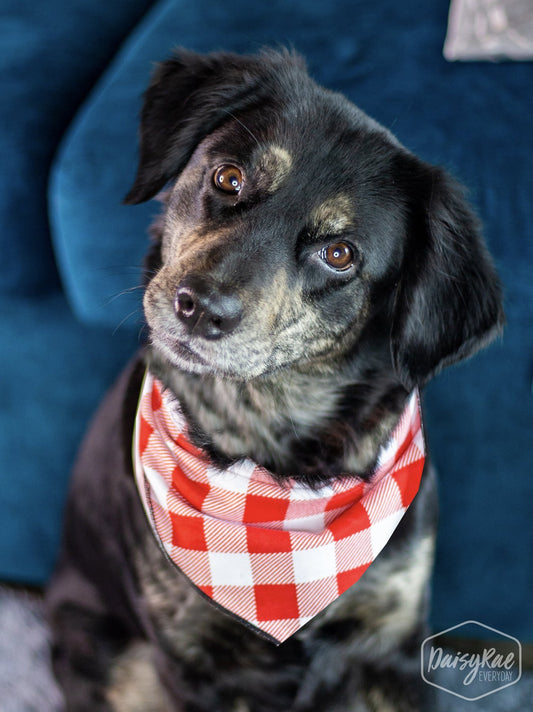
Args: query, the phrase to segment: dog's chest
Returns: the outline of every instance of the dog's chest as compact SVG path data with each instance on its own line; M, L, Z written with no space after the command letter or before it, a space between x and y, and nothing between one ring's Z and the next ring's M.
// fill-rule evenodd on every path
M394 546L382 553L363 578L301 630L280 646L274 645L218 609L201 595L163 554L151 532L147 530L144 544L139 549L135 564L141 590L143 613L149 618L157 646L165 650L176 669L175 680L189 680L192 687L202 684L211 686L214 694L225 698L234 694L237 702L244 687L249 688L251 697L262 694L262 690L274 689L279 692L274 709L285 710L299 697L309 702L301 709L313 709L314 698L328 688L333 689L357 660L377 658L387 654L410 633L420 617L433 550L433 538L415 539L399 553Z

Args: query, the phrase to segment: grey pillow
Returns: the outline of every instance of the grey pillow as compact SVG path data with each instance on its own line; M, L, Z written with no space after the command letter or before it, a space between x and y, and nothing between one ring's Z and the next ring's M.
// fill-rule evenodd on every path
M451 0L448 28L444 49L444 56L449 60L499 60L503 59L518 60L533 59L533 0Z

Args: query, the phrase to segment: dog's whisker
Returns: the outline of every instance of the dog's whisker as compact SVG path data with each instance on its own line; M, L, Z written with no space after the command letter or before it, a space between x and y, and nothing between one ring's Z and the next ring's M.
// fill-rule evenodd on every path
M260 142L253 132L238 118L231 112L228 110L224 109L223 111L234 119L238 123L250 134L257 144L258 146L262 146Z
M95 271L102 272L109 274L115 275L120 273L123 274L139 274L144 271L139 264L122 264L116 265L106 264L95 268Z
M110 296L106 301L107 306L112 303L121 297L133 293L144 290L144 285L138 285L132 287L126 288L115 294Z
M121 327L130 319L135 315L137 315L141 313L141 309L135 308L137 309L133 310L123 318L115 328L112 333L113 337Z
M140 344L142 342L144 337L144 333L148 331L148 329L146 323L143 323L139 329L138 331L138 335L137 337Z

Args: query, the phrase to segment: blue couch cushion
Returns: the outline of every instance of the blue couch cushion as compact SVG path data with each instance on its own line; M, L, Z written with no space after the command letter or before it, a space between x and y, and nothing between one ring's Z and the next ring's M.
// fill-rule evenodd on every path
M122 366L138 346L136 336L128 331L113 333L105 329L85 327L75 319L63 295L52 293L37 299L4 297L0 305L0 325L2 340L0 352L0 507L1 516L0 559L0 579L33 584L44 584L52 570L59 544L63 508L72 462L90 417L103 393Z
M472 618L514 634L533 638L533 609L530 605L531 570L523 564L531 556L531 474L533 470L531 372L533 360L533 284L530 274L533 263L533 212L530 197L533 193L532 64L448 64L442 57L449 1L385 0L373 4L362 0L344 0L334 3L312 0L273 0L267 4L236 0L229 6L216 0L162 0L133 33L76 120L56 165L51 195L57 251L72 303L80 316L91 323L114 325L123 317L124 304L118 299L105 306L108 298L138 284L139 274L128 270L145 250L147 225L156 204L127 208L119 204L134 178L136 158L135 135L141 97L152 63L167 56L171 46L182 45L202 52L222 48L241 52L254 51L263 44L291 44L307 57L312 75L331 88L343 91L361 107L397 134L402 142L425 159L444 164L471 187L472 197L486 225L486 236L507 286L506 303L509 325L503 340L473 361L442 376L428 392L428 430L441 481L442 509L433 616L434 626L441 629ZM138 310L139 302L133 299L127 309Z
M1 0L0 33L2 48L0 59L0 85L2 89L0 108L0 154L2 158L0 177L0 294L30 294L57 287L58 281L48 229L46 189L50 164L60 139L76 110L115 52L117 47L153 0L114 0L110 3L100 3L89 0Z

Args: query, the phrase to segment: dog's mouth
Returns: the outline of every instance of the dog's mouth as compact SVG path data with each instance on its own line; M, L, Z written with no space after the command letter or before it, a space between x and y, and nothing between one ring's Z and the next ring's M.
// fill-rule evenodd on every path
M192 368L196 364L203 366L208 366L207 360L191 348L191 346L184 340L166 333L152 332L151 337L152 346L163 352L167 359L173 362L178 361L178 365L183 368L190 364Z
M244 358L240 356L240 349L234 349L228 344L210 342L204 339L192 339L158 331L152 331L151 336L152 348L156 349L170 364L188 373L217 375L226 378L245 380L265 373L270 370L263 361L252 357L248 353Z
M327 339L321 348L297 348L297 340L277 339L273 337L266 339L258 334L248 332L230 335L218 340L211 340L154 328L151 332L151 345L170 365L190 374L215 376L225 379L247 382L253 379L266 377L288 368L307 369L314 367L323 370L333 364L335 347ZM343 341L340 335L336 340L337 346Z
M151 332L151 345L169 364L191 374L216 376L226 379L244 381L266 376L285 368L293 366L303 358L301 353L288 353L285 344L276 344L275 338L266 340L250 333L244 338L242 334L236 334L213 341L199 337L193 337L154 328ZM304 361L309 355L303 355Z

